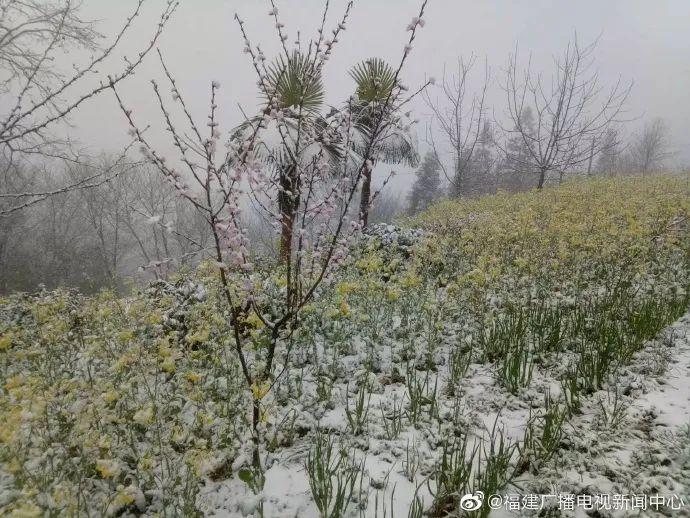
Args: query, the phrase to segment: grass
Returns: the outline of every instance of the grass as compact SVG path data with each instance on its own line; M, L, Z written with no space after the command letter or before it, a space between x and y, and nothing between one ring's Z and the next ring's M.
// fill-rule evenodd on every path
M431 509L431 516L441 516L457 508L459 496L470 491L471 486L474 460L479 451L479 445L469 446L470 439L465 433L458 437L449 437L443 443L440 461L433 478L435 484L434 499Z
M305 465L313 498L316 506L323 517L332 518L340 518L344 516L351 503L356 500L360 482L363 476L364 461L356 462L354 452L349 452L342 447L338 448L335 437L318 432L315 437L315 445L308 455Z
M505 314L492 322L490 326L482 328L479 335L479 347L482 352L483 361L491 362L506 359L508 355L517 350L524 350L526 346L528 323L525 317L525 312L520 308L516 309L508 309Z
M622 399L618 390L615 388L606 392L606 397L599 396L598 400L600 424L604 429L614 430L619 429L626 417L627 405Z
M503 359L497 374L499 382L508 390L513 394L517 394L520 389L529 387L532 380L534 365L534 359L532 351L523 343L520 347L510 350Z
M568 417L573 416L568 405L553 398L550 392L545 392L544 397L544 407L538 414L531 417L527 425L523 440L518 446L520 457L516 471L518 475L531 468L535 470L544 463L550 460L560 447Z
M429 372L421 373L409 365L407 371L406 382L408 398L408 405L407 416L410 424L417 425L420 421L426 409L429 415L433 415L437 400L438 377L434 377L434 383L432 387L431 382L432 375Z
M391 403L391 411L387 414L382 403L380 409L381 409L382 421L384 428L386 438L390 441L398 438L403 428L403 416L404 418L403 402L394 398Z
M351 432L355 435L360 435L365 431L370 407L371 395L370 389L365 381L359 384L356 394L355 400L351 407L349 396L346 401L346 416Z

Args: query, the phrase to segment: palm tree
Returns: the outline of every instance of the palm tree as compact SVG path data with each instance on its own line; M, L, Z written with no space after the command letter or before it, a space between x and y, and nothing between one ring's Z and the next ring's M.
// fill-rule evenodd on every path
M364 136L361 140L368 146L373 143L374 149L361 149L357 142L353 146L355 153L372 156L378 161L391 164L405 164L413 167L419 164L419 156L409 133L400 128L398 121L394 90L399 84L396 73L392 67L380 58L371 58L358 64L349 73L356 83L356 94L352 109L354 116L354 128ZM363 226L367 227L371 195L372 166L364 169L360 201L360 210Z
M291 55L279 57L268 67L262 92L267 104L262 113L236 128L233 138L240 142L246 141L249 133L268 115L279 113L281 123L272 122L261 132L261 139L254 144L254 154L272 170L278 187L278 208L281 218L280 256L285 260L291 257L295 219L301 203L300 194L302 188L300 171L314 163L316 157L325 157L332 176L337 176L346 155L345 140L337 125L339 110L332 108L326 116L322 114L325 94L318 62L310 55L295 51ZM357 85L355 100L346 106L352 119L353 128L360 138L353 139L348 151L360 157L374 157L381 162L417 165L419 158L410 137L398 127L392 101L396 78L392 68L380 59L371 59L357 65L350 73ZM360 210L366 227L371 194L371 170L364 168ZM371 139L376 142L372 150Z
M266 100L267 105L262 114L242 124L234 133L234 139L241 141L245 140L246 134L259 124L265 115L278 114L281 120L280 124L273 122L261 133L261 138L255 145L255 153L274 173L278 190L278 209L281 216L280 256L288 261L291 256L295 218L300 205L300 169L309 166L316 156L325 155L331 164L337 164L341 157L339 142L328 122L321 114L325 93L318 64L312 56L295 51L286 57L281 56L268 66L262 94Z
M299 183L302 151L299 140L302 131L313 131L315 136L321 132L313 130L321 127L319 111L323 103L324 93L320 70L316 69L315 61L303 54L296 51L286 59L281 56L269 69L268 80L271 89L275 94L278 109L283 111L284 120L288 136L282 134L276 159L279 186L278 205L281 216L281 232L280 255L289 261L292 251L293 233L296 215L299 208L301 187Z

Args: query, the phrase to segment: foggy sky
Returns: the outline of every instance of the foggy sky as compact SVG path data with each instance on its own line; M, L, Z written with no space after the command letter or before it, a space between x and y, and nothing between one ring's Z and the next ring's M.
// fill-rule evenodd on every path
M635 83L628 105L629 117L662 117L669 123L678 162L690 162L690 0L429 0L425 27L420 30L402 79L412 90L431 76L441 79L445 63L452 66L460 55L467 58L473 53L490 65L495 82L500 81L510 53L517 45L523 64L531 52L534 69L549 72L553 55L562 51L576 30L580 43L588 43L601 36L596 58L603 84L610 84L620 77ZM262 0L183 0L158 44L177 79L177 84L202 125L208 112L210 81L221 81L221 129L227 130L240 121L239 104L250 115L257 106L256 76L247 55L242 53L243 43L233 14L239 13L254 44L260 43L267 57L276 56L279 44L273 21L268 15L270 2ZM417 13L421 2L409 0L359 0L325 71L327 102L337 105L353 92L353 83L346 71L359 61L377 55L397 65L408 37L406 26ZM116 151L128 142L126 123L109 92L84 107L74 119L70 134L94 150L102 149ZM151 54L135 75L120 89L139 123L159 129L161 147L167 146L150 83L151 78L164 82L156 54ZM292 42L300 29L303 41L315 36L322 14L322 0L277 0L281 17ZM84 0L86 17L101 20L100 31L111 35L135 5L135 0ZM151 36L163 0L150 0L119 55L136 53ZM421 121L419 130L420 150L425 151L424 128L428 110L420 100L412 106ZM488 101L499 117L505 113L505 99L495 83ZM345 6L344 0L332 0L328 27L335 27ZM119 61L111 60L100 72L116 71ZM409 172L398 179L398 187L404 187L411 177ZM631 131L642 123L638 121L630 124Z

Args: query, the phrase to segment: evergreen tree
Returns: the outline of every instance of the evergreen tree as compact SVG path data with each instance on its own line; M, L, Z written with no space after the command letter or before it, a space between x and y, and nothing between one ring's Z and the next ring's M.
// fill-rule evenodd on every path
M441 181L440 172L440 167L438 159L434 153L430 151L426 155L420 167L416 172L416 179L408 196L409 206L409 213L413 214L426 209L439 197Z
M493 192L495 186L494 171L494 164L495 162L493 148L494 144L493 129L489 121L485 121L479 134L475 148L472 153L471 159L466 168L464 182L462 186L461 192L455 191L451 194L463 196L476 196Z
M597 159L596 168L596 172L601 175L606 175L610 176L614 175L618 168L620 160L620 141L618 131L614 128L609 128L604 135L604 141L601 147L600 153Z
M521 132L517 131L517 126L513 136L506 143L499 175L500 186L510 191L517 191L530 189L536 186L538 182L537 169L526 141ZM520 115L520 125L523 129L525 135L535 134L535 119L531 107L526 107Z

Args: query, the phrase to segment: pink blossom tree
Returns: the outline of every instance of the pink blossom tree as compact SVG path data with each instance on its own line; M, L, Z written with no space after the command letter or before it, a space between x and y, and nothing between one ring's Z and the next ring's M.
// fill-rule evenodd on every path
M352 209L363 179L370 172L376 155L388 133L387 117L409 101L404 88L391 88L381 107L368 122L368 132L358 131L354 97L327 115L320 114L321 74L341 33L345 30L352 2L328 38L325 27L328 2L317 38L290 52L284 27L273 2L270 13L282 45L283 56L270 64L259 47L251 44L243 22L235 16L245 40L245 52L252 61L264 101L260 115L248 119L223 142L217 100L220 83L212 81L209 91L209 109L205 124L197 123L161 54L160 59L172 96L165 95L162 86L152 80L153 91L177 155L173 161L154 148L144 126L140 125L118 91L115 81L111 87L145 158L152 163L185 200L204 216L213 237L213 254L228 315L229 330L251 404L251 425L254 467L260 469L262 402L288 367L294 332L298 327L300 313L344 261L350 242L362 225L359 213ZM274 263L265 265L242 223L247 204L253 204L281 237L282 252ZM426 0L410 26L410 35L392 79L396 85L410 54L411 43L423 22ZM268 265L272 277L281 276L279 297L266 292ZM246 333L248 321L259 322L257 332ZM282 369L276 373L276 355L282 355ZM358 152L352 152L356 140Z

